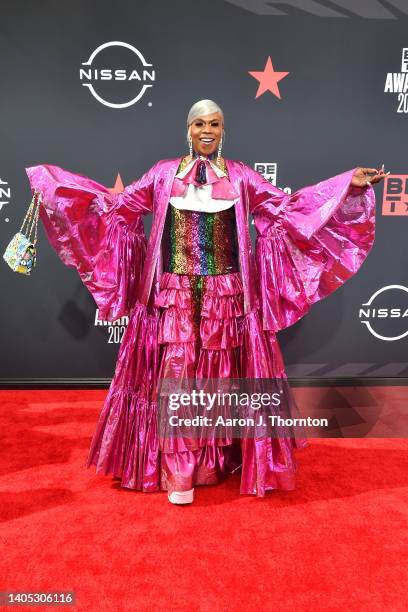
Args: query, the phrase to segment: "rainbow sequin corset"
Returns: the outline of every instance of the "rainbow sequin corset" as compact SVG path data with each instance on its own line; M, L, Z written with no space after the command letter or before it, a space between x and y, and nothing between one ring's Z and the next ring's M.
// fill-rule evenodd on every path
M239 271L235 213L235 206L216 212L201 212L177 208L169 203L165 222L162 245L163 249L163 271L181 274L214 275L235 272Z

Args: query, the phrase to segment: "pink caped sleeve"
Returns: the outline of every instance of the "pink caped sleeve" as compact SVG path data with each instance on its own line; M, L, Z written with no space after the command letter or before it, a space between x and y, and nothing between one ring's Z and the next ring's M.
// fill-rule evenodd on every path
M359 270L373 245L375 234L375 192L371 185L361 188L350 185L355 168L289 194L275 187L251 168L245 167L247 171L247 188L250 210L253 216L257 234L255 253L260 285L263 325L264 329L277 331L292 325L305 315L313 304L329 295Z
M84 176L70 172L54 165L38 165L26 169L32 190L40 191L42 195L40 214L48 239L64 264L77 269L81 279L94 298L99 310L99 316L101 320L113 321L129 313L135 302L137 285L139 281L146 250L146 240L142 217L153 209L155 166L121 192L113 194L103 185Z

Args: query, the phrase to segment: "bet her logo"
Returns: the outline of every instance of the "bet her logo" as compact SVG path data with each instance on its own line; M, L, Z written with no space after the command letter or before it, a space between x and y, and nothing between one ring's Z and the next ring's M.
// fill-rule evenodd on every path
M382 209L382 215L389 216L408 216L408 175L390 175L384 180L384 185Z
M254 162L254 169L273 185L277 186L277 162ZM285 192L289 194L291 193L291 188L287 186L278 188Z
M101 45L93 51L88 60L81 64L87 68L80 68L80 78L83 86L87 87L95 99L103 105L113 108L127 108L140 100L148 88L152 87L155 80L155 71L138 49L127 43L118 41L113 41Z

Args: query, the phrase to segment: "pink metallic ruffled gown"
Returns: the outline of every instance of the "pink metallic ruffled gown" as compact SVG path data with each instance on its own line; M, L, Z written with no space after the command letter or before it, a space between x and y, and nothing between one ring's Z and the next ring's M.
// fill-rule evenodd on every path
M182 159L162 160L120 194L113 194L96 181L49 164L26 168L32 188L43 193L43 206L40 213L49 240L64 263L76 269L99 307L101 317L111 322L128 313L129 322L121 344L114 376L91 443L87 466L95 465L97 472L121 478L121 486L148 492L163 490L187 490L198 484L215 484L227 474L239 470L241 474L240 492L262 496L270 489L294 489L296 465L292 450L305 445L304 439L276 436L259 439L255 436L229 440L209 439L191 444L180 438L169 444L159 436L157 386L165 378L204 378L287 379L276 333L300 319L315 302L330 294L360 268L374 242L375 198L372 187L354 188L350 185L354 169L288 195L282 192L241 162L227 160L225 185L214 179L213 197L223 197L228 190L237 197L234 207L215 213L200 213L169 206L170 196L182 194L184 187L176 175ZM144 235L142 214L153 212L152 228L148 243ZM253 216L257 233L255 255L249 234L249 215ZM295 403L287 389L286 403Z

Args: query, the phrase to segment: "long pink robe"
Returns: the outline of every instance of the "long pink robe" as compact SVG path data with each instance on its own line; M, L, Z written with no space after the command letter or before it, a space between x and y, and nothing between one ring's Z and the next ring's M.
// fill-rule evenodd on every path
M126 314L130 318L119 352L114 376L93 437L87 465L95 465L97 472L121 477L121 486L148 492L164 488L161 478L161 451L159 446L157 404L154 399L159 369L158 330L160 318L155 302L159 294L162 276L161 261L161 238L173 180L182 158L158 161L149 171L119 194L112 194L101 184L53 165L40 165L26 169L32 188L42 191L44 202L40 215L50 242L64 263L77 269L82 280L95 299L102 319L113 321ZM293 324L306 314L314 303L330 294L358 271L373 244L375 223L375 195L372 187L356 188L350 185L355 168L287 195L242 162L227 160L229 179L241 198L235 205L241 277L244 301L241 355L243 376L250 378L286 378L283 360L275 333ZM268 489L294 489L296 465L292 448L304 445L304 441L287 438L258 439L249 437L240 441L241 492L263 496ZM153 212L152 228L148 242L144 235L142 215ZM257 235L254 254L249 229L250 214L254 219Z

